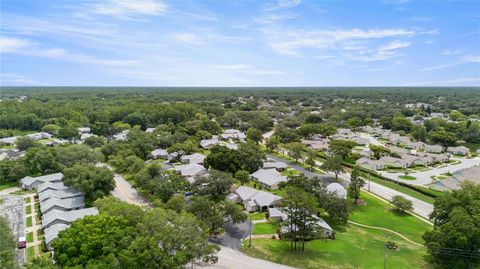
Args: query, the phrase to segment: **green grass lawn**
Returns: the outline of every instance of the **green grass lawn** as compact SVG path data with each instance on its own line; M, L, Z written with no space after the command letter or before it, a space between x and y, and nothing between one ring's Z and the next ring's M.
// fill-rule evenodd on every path
M262 220L266 218L266 212L257 212L255 213L249 214L249 218L252 220Z
M335 269L359 268L368 269L379 269L383 268L385 251L384 244L386 240L390 240L395 241L399 246L399 250L395 251L388 251L387 262L387 268L425 268L425 263L424 258L426 251L422 248L411 244L394 235L389 235L387 239L385 232L371 229L367 229L351 225L347 226L336 232L336 240L316 240L305 243L305 252L293 251L290 248L290 242L288 241L269 239L253 239L251 249L245 244L241 249L248 255L278 263L284 264L299 268L318 269L316 268Z
M277 230L277 228L273 225L269 223L258 223L254 225L252 234L256 235L267 234L275 234Z
M26 208L26 214L31 214L32 209L31 206L32 205L28 205Z
M26 223L27 227L32 227L32 217L30 216L26 218Z
M418 243L423 243L423 239L421 238L424 232L432 229L432 226L424 222L409 214L402 214L392 211L393 207L365 192L362 192L361 199L366 202L366 206L358 205L354 205L351 210L349 219L357 223L390 229L395 231Z
M403 175L398 177L401 179L406 180L416 180L416 177L412 176L407 176Z
M34 258L35 257L35 253L34 246L31 246L27 248L27 256L29 260Z
M25 203L29 204L30 202L31 204L31 197L27 197L26 199L25 197Z
M290 168L288 168L281 172L281 173L283 176L287 176L298 175L300 174L300 172L294 169L289 167Z
M33 241L33 232L29 232L28 234L27 232L26 239L28 243L32 243Z
M8 189L9 188L16 187L20 184L17 182L0 182L0 190Z

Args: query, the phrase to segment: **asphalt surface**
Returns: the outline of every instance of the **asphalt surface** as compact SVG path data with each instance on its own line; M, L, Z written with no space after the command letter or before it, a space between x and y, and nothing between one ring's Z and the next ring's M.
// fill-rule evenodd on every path
M11 229L14 235L15 240L17 241L19 237L25 236L24 216L23 207L23 197L14 195L0 195L0 200L4 200L0 205L0 215L7 218ZM18 263L21 267L24 263L26 258L26 249L18 249L17 247L16 252L17 265Z
M250 221L246 221L246 222L235 224L231 222L225 222L224 227L225 233L221 236L219 236L217 240L212 240L216 243L221 245L235 250L240 251L241 245L242 240L248 238L250 231L250 227L254 227L250 225Z

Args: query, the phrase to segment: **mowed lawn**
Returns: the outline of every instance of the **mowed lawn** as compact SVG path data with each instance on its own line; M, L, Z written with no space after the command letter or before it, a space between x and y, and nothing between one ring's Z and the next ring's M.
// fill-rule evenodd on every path
M366 202L365 206L358 205L354 205L350 213L349 218L352 221L362 224L381 227L393 230L418 243L423 243L422 235L426 231L432 229L432 226L425 222L409 214L401 214L391 210L394 208L390 205L363 191L360 198Z
M243 246L243 251L248 255L278 263L289 265L298 268L315 268L348 269L352 268L375 269L379 269L384 268L384 257L385 251L384 244L386 240L394 240L400 249L396 251L388 251L387 262L387 268L428 268L424 259L426 253L425 249L409 243L397 236L390 234L388 239L384 231L369 229L356 226L349 224L341 230L336 232L336 240L316 240L306 243L305 252L293 251L290 248L290 242L288 241L269 239L253 239L251 249L246 245Z
M269 223L257 223L253 225L253 230L252 234L257 235L270 234L274 234L277 232L277 228L273 225Z

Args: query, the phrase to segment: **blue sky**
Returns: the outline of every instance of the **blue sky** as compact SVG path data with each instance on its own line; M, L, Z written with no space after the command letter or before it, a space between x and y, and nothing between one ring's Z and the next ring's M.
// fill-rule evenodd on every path
M304 1L300 0L250 1L189 1L131 0L81 1L1 0L0 38L1 52L1 85L150 86L463 86L480 85L480 1L420 1L394 0L366 1Z

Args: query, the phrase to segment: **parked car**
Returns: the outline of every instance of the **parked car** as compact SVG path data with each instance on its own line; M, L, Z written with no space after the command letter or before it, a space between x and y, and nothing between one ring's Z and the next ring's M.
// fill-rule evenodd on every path
M24 248L26 248L27 243L26 241L26 237L19 237L18 241L17 246L19 249Z

